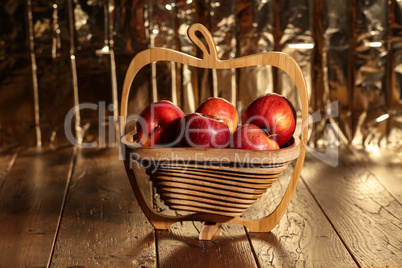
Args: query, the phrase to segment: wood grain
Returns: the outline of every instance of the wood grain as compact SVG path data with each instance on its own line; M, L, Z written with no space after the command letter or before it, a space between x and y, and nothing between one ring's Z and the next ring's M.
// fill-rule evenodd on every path
M52 261L52 267L84 266L89 267L97 266L106 267L125 267L129 266L140 267L155 267L156 261L154 231L142 212L135 199L125 173L123 163L119 160L117 149L83 149L78 154L71 182L58 237Z
M308 190L303 181L300 181L292 200L284 216L271 233L249 233L250 241L257 258L260 267L357 267L357 265L343 244ZM245 216L253 218L260 218L272 211L281 199L289 180L291 170L287 170L284 174L253 207L248 210ZM308 172L309 166L305 165L304 169Z
M12 167L15 162L15 160L18 155L19 150L20 149L12 147L14 148L5 148L0 150L0 188L1 190L6 175Z
M222 224L212 241L202 241L198 240L199 232L202 226L199 222L186 222L182 223L176 223L170 227L168 231L160 230L156 232L157 236L159 263L159 267L239 267L257 267L248 239L245 232L244 228L238 225Z
M388 159L389 154L380 152L372 159L369 152L366 158L362 150L357 158L349 149L341 149L338 167L332 168L309 155L303 169L302 178L283 218L271 233L247 233L242 226L231 224L222 224L212 241L200 241L198 237L203 225L202 221L175 223L166 231L156 231L156 239L152 228L137 204L125 175L123 165L118 159L117 152L113 149L81 150L77 157L60 229L50 267L128 267L242 267L401 267L401 205L395 197L399 193L399 180L394 180L393 194L388 189L382 177L399 169L391 164L398 160ZM3 180L0 195L0 267L45 267L49 259L68 175L73 159L73 149L69 147L55 149L47 148L22 149L19 153L0 151L0 175ZM261 218L274 209L281 199L290 178L291 167L246 214L252 218ZM158 211L172 215L178 215L173 211L169 211L160 200L155 204ZM384 163L376 163L376 158L384 159Z
M368 170L368 171L372 173L387 190L397 199L399 203L402 203L402 152L400 149L392 148L378 148L370 150L366 149L358 149L350 146L351 153L361 161Z
M20 152L13 166L5 178L0 191L0 258L2 267L33 267L46 266L51 252L66 184L73 155L72 147L65 147L56 149L44 148L29 148Z
M402 206L379 181L382 178L376 178L348 149L340 149L338 167L332 167L309 155L305 165L309 168L303 170L302 177L346 246L360 267L400 267L402 263L402 221L401 216ZM399 185L402 181L395 181Z
M181 223L179 222L174 224L167 230L156 230L156 236L158 247L158 266L161 267L225 267L257 267L244 227L232 224L222 224L219 228L212 241L201 241L198 239L204 222L196 222L187 221ZM156 195L155 200L156 209L168 215L180 215L180 213L169 209Z

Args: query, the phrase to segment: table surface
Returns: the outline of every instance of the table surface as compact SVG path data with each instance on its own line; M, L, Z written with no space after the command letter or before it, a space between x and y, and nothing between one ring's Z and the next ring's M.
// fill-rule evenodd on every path
M316 157L308 152L299 184L286 213L277 226L269 233L250 233L244 226L223 224L212 241L198 241L198 235L203 223L197 222L176 223L167 230L154 230L139 207L132 191L122 162L118 157L118 150L113 148L79 149L69 146L54 147L4 148L0 150L0 267L205 267L402 267L402 152L394 149L361 150L354 148L339 148L336 168L318 159L326 158L327 154ZM292 166L247 213L247 217L260 217L268 214L279 201L287 185ZM155 196L154 205L157 210L172 214L159 199ZM150 196L151 188L143 178L143 182Z

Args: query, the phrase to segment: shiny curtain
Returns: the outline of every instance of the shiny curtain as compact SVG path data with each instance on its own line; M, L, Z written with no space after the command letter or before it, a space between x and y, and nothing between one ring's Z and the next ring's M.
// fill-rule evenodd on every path
M294 57L301 67L307 82L310 107L310 146L337 144L402 146L402 2L394 0L343 1L325 0L268 0L252 1L206 0L202 1L184 0L173 1L165 0L3 0L0 5L0 145L25 144L48 144L65 142L65 117L77 104L92 103L97 107L77 110L71 118L71 128L76 138L87 142L98 141L98 145L105 145L105 140L99 141L102 129L112 136L118 113L121 89L127 67L136 53L150 47L168 47L196 56L200 55L185 33L192 23L199 22L209 28L214 38L220 59L229 59L269 51L282 51ZM186 113L193 111L199 103L211 96L223 97L235 104L241 112L256 97L268 92L275 92L285 95L299 108L299 101L293 83L286 74L270 66L261 66L227 70L211 70L195 68L171 62L157 62L143 68L135 79L130 98L129 114L137 114L149 103L162 99L169 99L181 106Z

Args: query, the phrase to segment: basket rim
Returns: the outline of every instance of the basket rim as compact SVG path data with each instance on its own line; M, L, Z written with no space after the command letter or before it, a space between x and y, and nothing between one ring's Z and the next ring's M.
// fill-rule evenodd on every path
M294 141L293 144L285 148L273 150L255 150L224 148L203 148L181 147L145 147L134 141L135 132L130 132L121 137L121 142L132 154L133 160L143 160L156 161L165 163L187 161L185 162L204 163L229 165L232 163L251 163L261 165L269 165L289 162L297 158L300 154L300 138L296 136L293 137Z

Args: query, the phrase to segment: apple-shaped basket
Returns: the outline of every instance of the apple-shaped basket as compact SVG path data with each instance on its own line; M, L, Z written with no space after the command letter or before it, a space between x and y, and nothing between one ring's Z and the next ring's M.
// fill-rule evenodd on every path
M214 69L229 69L260 65L270 65L285 71L293 80L300 96L302 113L302 122L307 122L308 114L308 100L305 80L300 68L293 58L286 54L278 52L270 52L222 61L218 59L216 48L210 32L201 24L195 24L188 28L188 35L191 40L203 53L202 59L191 56L174 50L163 48L152 48L138 53L131 62L127 70L123 88L121 106L121 150L130 183L140 206L155 229L166 229L172 224L179 221L205 221L206 223L200 233L200 239L208 240L212 238L221 223L232 223L244 225L252 232L269 232L275 227L285 212L295 191L304 161L306 150L305 146L308 132L307 124L303 124L301 138L293 136L293 141L290 146L282 149L270 151L258 151L234 149L178 148L144 147L137 142L135 133L126 133L125 128L127 117L127 108L130 89L135 76L141 68L150 63L160 61L171 61L196 67ZM241 216L277 179L285 170L290 162L297 159L289 185L280 203L272 213L261 219L247 219ZM170 209L181 211L188 211L193 213L181 216L170 216L157 212L146 202L140 182L136 179L136 168L145 168L154 186L164 202ZM206 39L208 50L204 44L197 36L197 31ZM138 161L141 165L133 164L132 161Z

